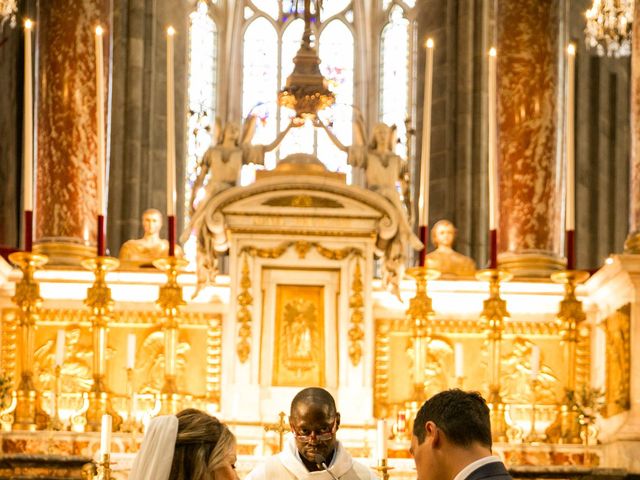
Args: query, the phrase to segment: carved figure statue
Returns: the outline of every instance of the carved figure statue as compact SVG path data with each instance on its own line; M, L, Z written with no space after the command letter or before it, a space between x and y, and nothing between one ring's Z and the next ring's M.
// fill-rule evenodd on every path
M455 240L456 230L452 222L448 220L440 220L434 224L431 233L431 238L436 249L426 255L426 258L434 260L437 264L440 272L443 276L473 276L476 270L475 262L470 258L460 253L453 250L452 246Z
M120 250L119 257L123 264L130 266L147 267L151 267L154 260L168 256L169 245L167 240L161 239L159 233L162 227L163 217L160 211L156 209L147 209L142 216L142 222L144 233L142 238L129 240L124 243ZM177 244L175 253L177 257L182 257L182 250Z
M407 247L411 246L414 250L420 250L424 247L411 228L411 222L410 183L407 162L394 152L397 138L395 128L380 122L373 128L371 141L366 146L366 137L364 131L364 124L358 117L354 123L353 145L349 146L343 145L333 132L319 120L317 122L327 133L332 142L341 150L348 154L348 161L351 166L364 168L367 188L382 195L391 202L399 213L399 226L398 233L394 239L384 246L378 245L384 251L383 274L383 280L388 288L399 298L399 282L402 278L406 256ZM399 183L401 192L396 189Z
M224 190L238 185L242 166L249 163L264 165L264 155L278 146L290 129L294 126L293 122L288 125L286 129L279 133L275 140L267 145L251 145L255 131L257 119L255 115L249 115L245 121L242 129L237 122L229 122L222 129L218 118L216 121L215 142L205 153L199 165L199 173L193 186L190 202L191 221L182 239L184 242L191 232L195 232L197 239L197 265L198 287L193 295L195 296L203 286L213 281L217 273L217 254L225 249L216 248L203 220L208 201ZM205 193L200 201L197 200L204 185Z

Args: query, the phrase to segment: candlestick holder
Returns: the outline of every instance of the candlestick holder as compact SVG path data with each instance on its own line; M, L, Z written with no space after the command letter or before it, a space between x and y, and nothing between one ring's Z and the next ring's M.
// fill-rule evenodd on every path
M116 258L105 256L100 256L87 259L82 262L83 267L94 272L95 279L93 284L87 291L87 296L84 302L91 312L91 328L93 340L93 384L89 393L89 407L86 412L86 431L100 431L102 415L109 414L113 417L114 429L118 428L122 421L121 417L113 410L110 400L110 393L106 383L106 353L108 341L108 325L112 319L114 302L111 297L111 290L105 281L106 273L118 267L119 262Z
M17 284L12 301L20 308L19 325L20 380L17 390L17 401L12 429L17 430L33 430L45 428L49 421L49 417L42 407L42 399L35 387L33 376L35 331L42 299L40 295L39 284L34 280L35 271L46 264L48 260L46 256L29 252L16 252L9 255L9 260L22 271L22 279Z
M61 365L56 365L54 369L54 397L53 412L53 416L50 421L49 428L55 431L59 431L64 429L64 425L60 418L59 413L59 400L61 392Z
M171 256L155 260L153 263L156 268L165 272L167 277L167 282L160 287L158 299L155 303L162 313L162 321L161 326L164 333L165 359L165 375L164 382L161 392L162 403L161 414L174 414L179 410L180 400L176 380L176 364L177 348L180 318L180 307L186 304L183 298L182 288L177 281L177 276L189 264L186 260Z
M503 442L507 440L507 424L505 414L505 405L502 400L500 391L501 355L501 345L505 319L510 318L506 303L500 296L500 284L513 278L511 274L505 271L496 269L485 269L476 273L477 280L488 282L489 286L489 296L483 303L483 308L480 317L486 333L489 345L489 387L488 404L490 408L491 418L492 435L495 441Z
M378 465L371 468L376 471L382 474L382 480L389 480L390 476L389 471L394 469L395 468L388 465L388 461L385 457L385 459L379 459L378 461Z
M100 462L97 463L96 475L94 476L94 480L111 480L111 471L110 453L104 453Z
M557 283L564 284L565 295L560 303L557 321L560 327L561 338L564 346L564 360L567 370L567 382L565 386L565 393L554 424L559 425L559 437L557 442L567 444L581 444L580 433L581 429L580 420L580 412L576 400L577 347L579 340L581 324L587 319L583 309L581 301L577 300L575 293L578 284L584 282L589 276L588 272L572 270L565 270L551 275L551 279Z
M531 406L530 427L530 431L526 437L525 436L525 441L531 444L540 443L544 442L545 438L544 434L538 433L536 428L537 416L537 407L538 391L540 387L540 382L537 378L537 376L531 378L530 382L531 394Z
M412 332L414 348L414 398L420 402L424 396L424 378L425 362L427 355L427 346L431 337L431 329L430 320L434 317L435 313L432 307L432 300L429 296L427 290L427 281L438 278L440 274L434 262L426 258L425 266L414 267L407 269L407 274L414 278L416 282L416 293L415 297L411 299L406 314L412 325Z
M135 417L135 394L133 384L133 368L127 368L127 388L126 386L127 394L127 418L123 422L120 428L120 432L133 433L141 432L141 426Z

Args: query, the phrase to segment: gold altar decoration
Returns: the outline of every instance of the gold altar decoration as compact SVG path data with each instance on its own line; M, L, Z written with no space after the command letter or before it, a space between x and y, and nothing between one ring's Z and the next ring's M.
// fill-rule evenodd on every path
M250 292L252 286L247 256L245 255L243 260L240 283L240 292L237 297L238 310L237 319L240 326L238 333L238 342L236 350L241 363L245 363L248 359L250 351L250 345L249 340L251 336L251 325L252 319L250 307L253 303L253 298Z
M321 62L317 53L316 46L311 44L311 0L304 0L304 19L305 27L300 48L293 60L294 66L293 71L287 79L285 87L278 93L278 102L281 106L295 110L297 119L316 118L317 112L332 105L335 101L335 95L328 89L326 80L322 75L319 68ZM318 2L316 2L316 19L319 19Z
M414 278L416 282L416 293L415 297L411 299L406 315L412 324L413 340L413 367L414 399L422 401L425 395L424 390L424 364L427 354L426 348L429 342L432 333L431 322L435 314L432 305L432 301L427 292L427 281L438 278L439 273L429 261L425 267L414 267L407 270L407 274Z
M111 290L105 279L107 272L116 269L120 262L112 257L98 256L93 258L86 259L81 263L85 269L93 271L95 279L93 285L87 289L87 296L84 302L91 312L91 326L93 341L93 382L89 395L89 406L86 415L86 431L99 431L101 427L101 419L104 414L112 414L114 430L120 427L121 417L113 410L110 400L110 392L106 383L106 362L108 339L108 328L112 319L114 303L111 297Z
M9 255L9 260L22 271L23 276L16 286L15 294L12 300L20 309L19 326L20 379L17 389L17 401L15 408L13 430L33 430L45 428L48 422L48 416L42 408L40 395L35 387L33 375L35 330L42 301L39 289L39 285L34 278L35 271L44 265L48 260L46 256L27 252L16 252Z
M580 412L576 402L577 374L577 352L582 326L586 318L581 302L577 300L575 292L578 283L583 283L588 277L589 273L573 270L552 273L551 278L554 282L563 284L565 292L564 298L560 303L557 321L561 329L561 337L564 349L564 356L567 375L563 398L559 406L557 419L547 430L546 434L550 441L567 444L580 444L582 440L580 436L581 427L580 422Z
M183 299L182 288L177 282L177 275L189 264L186 260L171 256L155 260L152 265L165 272L167 277L167 282L160 287L158 299L156 303L162 314L162 330L164 334L164 355L165 359L164 382L161 391L162 407L161 414L176 414L180 408L180 398L176 381L176 366L179 328L180 328L180 308L187 303Z
M351 310L351 326L348 333L350 343L349 348L349 356L352 363L355 367L359 364L362 357L362 343L365 334L362 326L364 319L363 311L364 303L362 292L363 288L362 275L360 265L360 261L356 260L352 284L352 292L349 301L349 306Z
M382 480L389 480L390 476L389 472L395 468L388 465L388 461L385 457L385 459L381 459L379 460L377 465L371 468L382 475Z
M489 344L489 358L488 362L489 376L489 388L488 403L491 410L491 419L492 435L495 441L507 441L507 425L505 415L505 406L502 400L500 383L501 373L501 352L502 336L504 332L504 320L510 317L505 301L500 297L500 283L511 279L512 275L507 272L495 269L480 270L476 275L477 279L489 283L489 296L483 303L483 309L479 317L485 326L487 339Z
M626 304L607 317L604 323L607 341L606 346L606 387L605 391L606 407L603 413L606 418L623 412L630 409L630 376L631 368L630 361L631 357L630 336L630 318L631 308L630 304Z
M278 415L279 419L278 423L264 424L264 432L270 432L272 431L278 433L278 445L279 451L283 451L284 441L284 434L291 431L290 425L285 421L286 416L285 412L281 411Z
M292 285L276 285L276 303L274 361L272 385L277 386L292 386L325 385L325 338L324 315L324 286Z

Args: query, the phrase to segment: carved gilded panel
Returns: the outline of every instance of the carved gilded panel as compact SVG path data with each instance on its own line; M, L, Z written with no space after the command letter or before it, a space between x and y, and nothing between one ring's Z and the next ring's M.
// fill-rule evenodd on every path
M608 317L604 323L607 338L606 347L606 407L604 413L607 417L620 413L630 408L630 304L626 304Z
M272 385L277 386L294 386L325 385L325 374L324 301L324 286L288 285L276 285L276 309L275 322L273 374Z

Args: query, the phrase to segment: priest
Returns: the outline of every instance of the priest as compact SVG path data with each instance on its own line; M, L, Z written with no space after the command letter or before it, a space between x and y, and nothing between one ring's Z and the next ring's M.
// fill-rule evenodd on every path
M245 480L329 480L334 479L349 480L376 479L375 475L365 466L355 461L335 437L340 423L340 415L337 411L334 399L329 392L321 388L305 388L296 395L292 401L289 419L293 437L286 443L282 452L269 458L264 464L258 466L247 476Z

